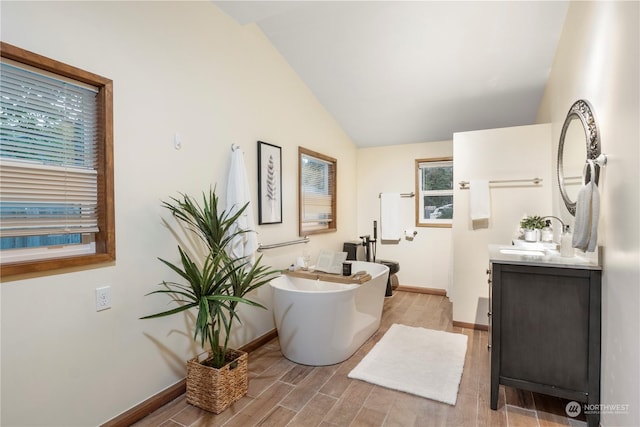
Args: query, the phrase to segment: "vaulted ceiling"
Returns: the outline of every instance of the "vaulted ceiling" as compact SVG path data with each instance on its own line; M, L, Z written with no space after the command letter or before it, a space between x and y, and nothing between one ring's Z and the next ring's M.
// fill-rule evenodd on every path
M213 1L217 6L241 24L256 23L329 112L333 115L357 146L362 147L449 140L455 132L533 124L553 62L569 1L282 1Z

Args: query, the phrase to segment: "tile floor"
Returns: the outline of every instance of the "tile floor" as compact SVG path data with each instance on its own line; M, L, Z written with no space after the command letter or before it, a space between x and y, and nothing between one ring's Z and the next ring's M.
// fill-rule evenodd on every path
M566 417L564 400L501 386L498 410L494 411L489 408L490 373L490 354L487 348L487 332L453 327L451 305L447 297L399 291L395 291L393 297L386 298L381 327L352 357L340 364L322 367L312 367L295 364L282 356L277 338L249 354L250 381L248 394L218 416L187 404L184 394L134 425L138 427L160 426L167 427L214 427L284 426L293 427L371 427L378 426L417 427L446 426L529 427L586 426L585 420ZM347 378L348 373L376 343L393 323L398 323L466 334L468 338L468 348L456 406L418 397Z

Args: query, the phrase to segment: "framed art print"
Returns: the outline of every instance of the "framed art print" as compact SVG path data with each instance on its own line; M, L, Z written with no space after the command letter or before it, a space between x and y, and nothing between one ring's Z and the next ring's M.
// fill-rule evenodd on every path
M282 223L282 194L281 147L264 142L258 140L258 194L259 224L269 224Z

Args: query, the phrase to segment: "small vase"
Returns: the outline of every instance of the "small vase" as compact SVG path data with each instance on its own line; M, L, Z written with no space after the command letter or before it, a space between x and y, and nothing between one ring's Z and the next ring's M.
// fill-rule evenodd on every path
M537 229L531 229L533 230L525 229L524 232L524 240L528 242L536 242L540 239L538 239L539 234Z

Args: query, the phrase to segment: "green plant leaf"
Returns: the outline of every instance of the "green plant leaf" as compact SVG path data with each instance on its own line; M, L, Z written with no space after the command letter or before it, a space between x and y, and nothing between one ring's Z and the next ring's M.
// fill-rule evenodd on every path
M545 227L546 223L544 219L540 216L535 215L533 216L528 216L520 221L520 227L524 229L530 229L528 230L537 229L541 229Z
M182 312L190 309L197 306L197 304L193 303L185 305L163 312L154 314L142 317L139 319L147 319L163 317Z
M241 304L267 309L261 304L245 297L248 293L268 283L277 272L261 265L262 256L252 266L246 258L236 259L229 256L228 247L234 238L249 231L235 229L234 224L249 206L246 204L233 213L218 208L219 200L213 188L203 194L200 202L194 198L181 193L179 197L172 197L162 204L187 231L192 233L206 245L208 251L198 263L178 244L180 263L175 263L159 258L162 263L179 276L183 283L166 281L161 283L162 289L155 290L146 295L165 294L171 296L171 302L181 304L175 308L144 317L143 319L155 318L179 313L193 308L198 309L193 332L193 339L204 347L207 342L213 354L214 366L221 367L225 364L228 342L234 322L241 319L236 309ZM224 341L221 343L221 336L224 332Z

